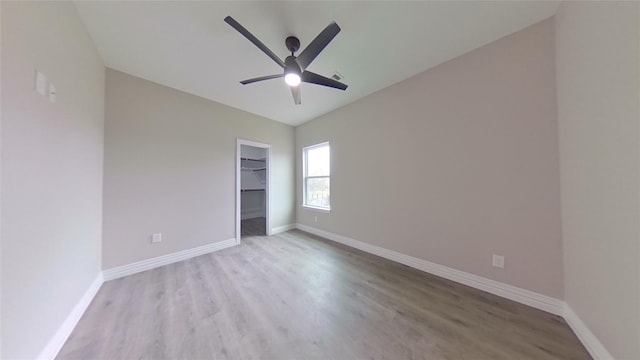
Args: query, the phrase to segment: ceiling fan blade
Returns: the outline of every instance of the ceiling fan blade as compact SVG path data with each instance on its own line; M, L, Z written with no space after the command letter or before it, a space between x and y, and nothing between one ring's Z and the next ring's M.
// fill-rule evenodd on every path
M335 80L320 75L309 71L305 71L302 73L301 80L304 82L330 87L342 90L346 90L348 86Z
M272 79L279 78L284 76L284 74L273 74L275 75L270 75L259 77L249 79L241 81L239 82L243 85L245 85L260 81Z
M277 63L280 67L284 68L285 66L284 62L276 55L265 45L246 29L230 16L226 16L224 20L226 22L240 33L251 42L264 52L268 56Z
M304 49L296 59L298 63L303 70L307 68L311 63L318 55L333 39L341 30L339 26L334 22L332 22Z
M292 94L293 96L294 102L296 105L300 105L301 103L301 95L300 86L294 86L296 87L291 87Z

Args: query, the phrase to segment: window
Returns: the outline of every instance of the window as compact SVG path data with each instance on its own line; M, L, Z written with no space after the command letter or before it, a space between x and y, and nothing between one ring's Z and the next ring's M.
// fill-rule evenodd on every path
M330 146L328 142L303 148L303 205L309 207L326 210L330 210Z

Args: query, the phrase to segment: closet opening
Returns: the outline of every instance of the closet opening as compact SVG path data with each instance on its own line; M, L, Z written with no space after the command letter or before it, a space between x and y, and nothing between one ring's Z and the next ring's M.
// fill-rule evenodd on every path
M263 236L270 235L269 216L269 191L270 167L269 161L271 145L247 140L238 139L237 145L236 198L236 242L240 243L241 238L247 236Z

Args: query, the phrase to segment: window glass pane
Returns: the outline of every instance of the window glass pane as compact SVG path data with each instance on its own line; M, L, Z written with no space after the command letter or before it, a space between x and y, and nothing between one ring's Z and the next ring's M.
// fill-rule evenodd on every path
M307 205L323 207L330 207L330 180L327 176L322 178L306 178L306 203Z
M307 149L307 176L330 176L330 149L328 145L325 146Z

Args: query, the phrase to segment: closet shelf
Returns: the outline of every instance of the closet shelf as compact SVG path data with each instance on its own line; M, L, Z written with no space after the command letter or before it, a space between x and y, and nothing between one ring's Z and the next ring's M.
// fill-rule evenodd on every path
M266 158L257 159L255 158L249 158L241 157L240 159L242 160L251 161L266 162Z
M241 192L248 192L261 191L265 191L265 189L241 189Z
M244 171L265 171L266 169L266 167L251 168L252 167L241 167L241 170Z

